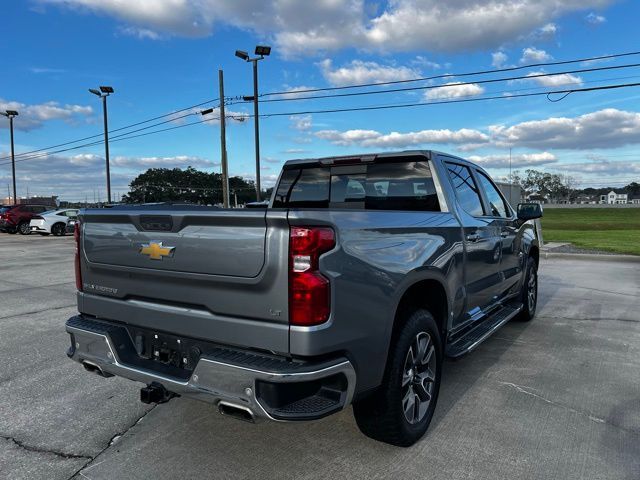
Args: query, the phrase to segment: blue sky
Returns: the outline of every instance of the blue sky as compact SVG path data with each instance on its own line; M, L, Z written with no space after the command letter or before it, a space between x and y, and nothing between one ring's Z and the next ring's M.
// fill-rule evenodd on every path
M260 91L269 92L395 80L629 52L637 47L638 2L605 0L556 0L482 1L390 0L382 3L359 0L244 0L240 1L206 0L27 0L2 3L3 33L0 52L6 70L0 81L0 110L16 108L16 154L102 133L101 104L87 89L110 84L117 90L109 99L110 128L114 129L218 97L217 71L224 68L226 96L248 95L252 90L250 65L233 56L236 49L252 50L257 43L272 45L272 55L260 63ZM571 175L583 186L620 185L640 180L640 87L576 94L554 103L543 96L373 111L272 117L261 119L262 179L265 186L272 185L283 161L293 158L429 147L463 156L482 163L495 177L505 176L510 147L514 169L534 168ZM261 114L414 102L428 102L621 83L640 82L640 67L486 84L469 84L436 89L332 99L263 103ZM111 143L113 190L125 194L129 181L150 166L219 169L219 126L214 122ZM96 145L59 153L48 152L17 163L18 195L53 194L73 201L104 194L104 146ZM227 140L231 173L253 178L253 121L229 121ZM516 74L540 73L640 63L640 55L606 61L524 70ZM412 83L412 87L476 81L511 74L497 74ZM0 158L9 153L8 121L0 119ZM0 159L0 195L5 195L11 172L6 159ZM251 105L233 104L226 109L237 116L252 112ZM156 128L175 126L200 119L195 109L192 116Z

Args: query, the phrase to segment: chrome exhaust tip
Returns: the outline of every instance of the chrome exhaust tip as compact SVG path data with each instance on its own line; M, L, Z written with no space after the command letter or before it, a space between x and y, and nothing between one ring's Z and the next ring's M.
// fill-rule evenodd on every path
M223 401L218 402L218 408L219 412L223 415L232 417L245 422L255 423L254 415L251 409Z
M89 372L94 373L104 378L114 377L113 376L113 375L109 373L103 371L101 367L97 364L87 360L82 360L82 364L85 370Z

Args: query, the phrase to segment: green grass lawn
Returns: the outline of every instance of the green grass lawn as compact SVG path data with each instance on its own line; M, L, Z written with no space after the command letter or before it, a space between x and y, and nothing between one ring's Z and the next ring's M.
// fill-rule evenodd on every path
M640 208L546 208L542 220L542 233L544 242L570 242L576 247L614 252L619 253L640 255Z

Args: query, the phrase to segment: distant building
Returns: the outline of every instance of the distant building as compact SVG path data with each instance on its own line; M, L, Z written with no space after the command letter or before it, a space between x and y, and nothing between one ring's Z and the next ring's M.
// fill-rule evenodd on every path
M57 196L52 196L50 197L36 197L22 198L18 198L17 203L19 204L42 205L49 206L57 209L58 204L59 204ZM3 205L12 205L17 202L14 202L13 197L3 197L0 203Z
M514 206L524 201L524 191L519 185L506 182L495 182L497 187L499 188L501 192L510 204Z
M578 195L573 203L580 204L597 204L599 200L597 196L582 195Z
M532 203L536 203L543 204L548 203L548 199L543 195L535 193L531 194L527 197L527 201Z
M619 193L613 190L606 194L600 196L599 204L628 204L628 197L627 193Z
M637 196L633 196L629 197L628 202L632 204L640 204L640 195L635 195Z

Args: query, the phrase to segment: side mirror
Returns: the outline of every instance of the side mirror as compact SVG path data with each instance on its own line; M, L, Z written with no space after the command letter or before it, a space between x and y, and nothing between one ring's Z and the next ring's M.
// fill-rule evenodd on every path
M525 221L528 220L540 218L543 216L543 211L541 205L537 203L519 203L517 206L517 213L518 219Z

